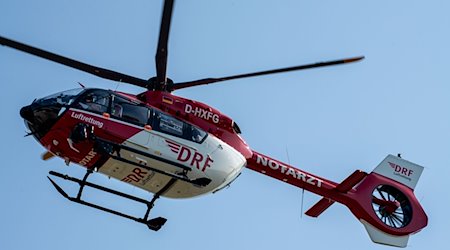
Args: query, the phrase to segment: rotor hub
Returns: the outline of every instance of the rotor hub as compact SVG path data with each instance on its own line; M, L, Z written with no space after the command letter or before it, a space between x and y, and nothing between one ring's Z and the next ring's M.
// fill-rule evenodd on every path
M174 82L169 78L165 78L165 81L160 81L159 82L158 77L153 77L149 79L148 79L146 87L148 90L163 91L171 92Z

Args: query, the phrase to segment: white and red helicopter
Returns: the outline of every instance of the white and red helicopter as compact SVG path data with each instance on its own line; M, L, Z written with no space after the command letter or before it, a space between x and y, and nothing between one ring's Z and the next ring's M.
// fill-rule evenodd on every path
M413 192L424 168L397 156L389 155L369 174L358 169L339 184L309 173L252 150L240 136L241 132L236 122L219 111L203 103L173 95L173 90L236 79L350 63L364 58L358 57L238 75L175 83L166 76L167 62L167 47L174 0L166 0L164 4L156 56L156 76L146 80L84 63L46 51L0 36L0 44L50 60L107 79L144 87L146 91L138 95L102 89L83 88L65 91L36 100L19 111L32 135L48 150L43 156L44 160L56 156L62 158L66 164L75 163L88 169L83 179L79 179L53 171L48 174L81 185L76 196L69 196L53 179L49 179L58 192L69 200L142 223L157 232L167 220L161 217L150 218L150 212L159 197L188 198L215 192L229 185L247 168L317 194L324 197L305 213L316 218L335 202L345 205L365 227L373 242L402 247L406 246L409 236L427 226L427 217ZM83 200L81 195L86 186L145 204L148 208L144 216L139 218ZM99 172L153 193L153 198L149 201L86 181L88 176L94 172Z

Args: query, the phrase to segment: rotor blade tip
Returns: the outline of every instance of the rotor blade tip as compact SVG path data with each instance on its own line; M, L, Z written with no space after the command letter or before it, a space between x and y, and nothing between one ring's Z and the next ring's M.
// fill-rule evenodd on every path
M345 60L345 63L349 63L359 61L365 59L365 56L358 56L360 57L349 58Z

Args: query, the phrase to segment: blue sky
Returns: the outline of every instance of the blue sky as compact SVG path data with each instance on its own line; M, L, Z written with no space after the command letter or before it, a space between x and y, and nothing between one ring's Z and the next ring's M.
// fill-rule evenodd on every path
M444 0L316 1L230 1L183 0L176 3L169 42L169 76L175 81L185 81L208 77L215 77L362 55L367 57L362 63L241 80L177 91L177 95L205 102L234 118L243 130L243 136L253 149L286 162L288 150L291 164L304 170L339 182L358 168L369 172L388 154L402 153L404 158L426 167L415 191L429 217L429 226L409 240L410 249L443 249L447 245L450 199L447 189L450 160L450 93L448 67L450 37L448 32L450 3ZM343 205L334 205L317 219L301 216L301 190L247 169L231 187L216 194L185 200L159 199L153 215L167 217L168 221L162 230L156 233L139 224L68 202L55 191L46 178L48 171L53 170L79 176L84 173L83 168L73 165L67 168L59 158L44 162L39 159L44 149L30 137L24 138L25 128L18 112L35 98L77 87L77 81L89 86L139 93L142 89L109 81L4 47L0 47L0 80L2 87L0 102L2 117L2 169L0 219L0 249L7 249L125 249L149 248L156 249L247 249L251 247L261 249L388 249L371 242L362 226ZM88 63L143 78L154 76L154 57L163 1L132 1L2 0L0 4L0 34L4 36ZM93 192L87 192L88 196L119 209L141 215L144 207ZM143 197L151 197L145 192L96 174L90 180ZM303 212L321 197L305 192ZM76 186L64 186L75 193Z

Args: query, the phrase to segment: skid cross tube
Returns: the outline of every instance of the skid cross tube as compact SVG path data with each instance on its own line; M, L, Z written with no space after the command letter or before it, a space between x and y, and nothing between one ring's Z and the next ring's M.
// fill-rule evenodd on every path
M164 224L167 220L165 218L159 217L148 220L148 218L150 211L154 206L155 201L175 183L177 179L172 178L163 188L154 195L151 201L148 201L138 197L132 196L128 194L115 190L92 183L86 181L87 178L92 171L93 170L88 170L88 171L82 180L66 175L56 172L50 170L49 174L72 182L78 183L80 187L77 197L71 197L54 181L49 177L48 178L52 184L62 196L73 202L100 210L106 212L122 217L147 225L151 230L158 231ZM85 186L88 186L95 189L108 193L144 204L148 207L144 217L140 218L127 214L105 207L89 202L85 201L81 199L82 192Z
M86 181L88 177L92 172L93 174L93 170L91 169L87 169L85 176L84 175L83 179L80 184L80 188L76 198L78 200L82 199L81 198L82 192L85 186Z

